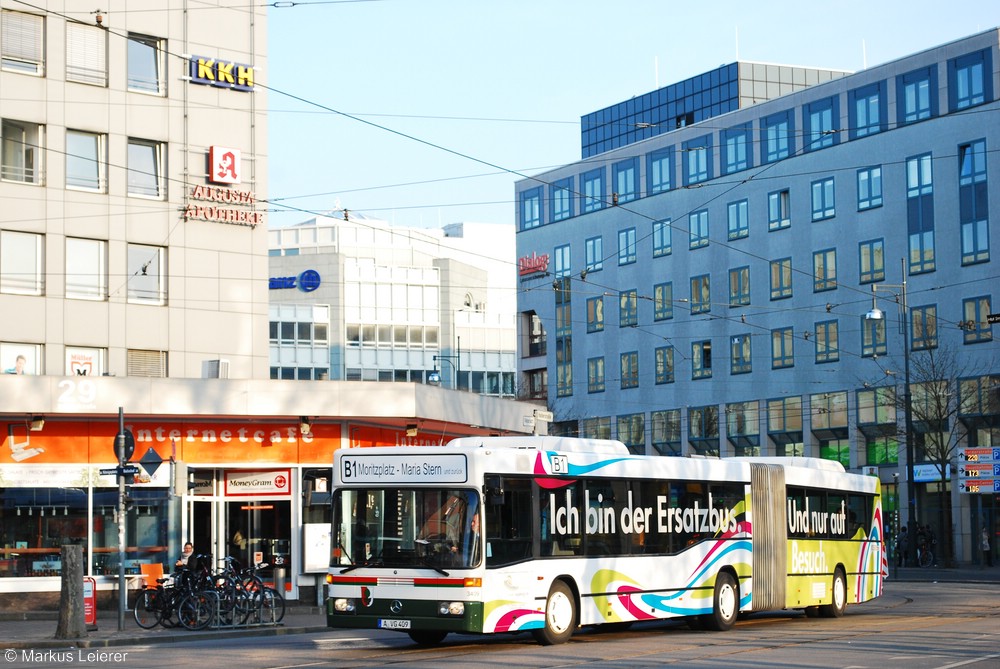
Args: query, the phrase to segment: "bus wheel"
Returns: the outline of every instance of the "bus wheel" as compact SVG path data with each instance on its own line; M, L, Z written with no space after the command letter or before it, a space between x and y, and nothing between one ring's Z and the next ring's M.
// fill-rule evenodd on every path
M821 616L828 618L839 618L843 616L845 612L847 604L847 592L846 579L841 568L838 567L835 571L832 586L832 603L820 607Z
M423 646L433 646L439 644L447 636L447 632L435 630L412 630L408 632L409 637L417 644Z
M533 635L538 643L545 645L561 644L569 640L577 624L577 612L574 597L569 587L563 581L556 581L551 588L546 602L544 627L533 631Z
M713 600L713 613L702 616L701 620L709 629L717 631L725 631L731 629L737 620L739 609L739 593L738 586L732 575L727 572L720 572L716 578Z

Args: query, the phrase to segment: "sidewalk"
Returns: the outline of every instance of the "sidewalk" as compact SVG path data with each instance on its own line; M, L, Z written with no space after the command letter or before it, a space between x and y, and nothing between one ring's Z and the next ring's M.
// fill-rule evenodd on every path
M227 638L251 635L260 637L323 631L327 629L325 615L319 607L295 606L290 605L282 622L275 625L261 625L246 627L210 629L199 631L191 631L181 628L166 629L158 626L149 630L142 629L136 623L130 611L126 613L123 632L118 630L118 617L116 611L98 611L97 630L88 632L86 637L78 639L54 639L58 623L58 613L51 611L20 614L0 614L0 649L29 649L102 648L127 645L171 643L197 640Z
M172 643L204 639L230 638L249 635L265 636L307 633L327 630L324 610L318 607L290 605L282 622L275 626L261 626L216 629L193 632L181 628L165 629L161 627L145 630L137 626L129 611L125 618L125 629L119 633L117 613L113 611L98 611L98 629L81 639L63 640L54 638L58 622L56 612L37 612L25 614L0 614L0 649L28 649L103 648L139 644ZM890 566L887 583L947 582L954 583L981 583L1000 584L1000 566L982 569L976 566L966 566L955 568L897 568Z

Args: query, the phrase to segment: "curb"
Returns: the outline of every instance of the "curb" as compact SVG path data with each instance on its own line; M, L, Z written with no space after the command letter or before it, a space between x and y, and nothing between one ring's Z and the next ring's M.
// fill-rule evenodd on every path
M94 639L89 638L71 639L58 639L54 638L0 642L4 649L86 649L148 644L157 644L237 638L244 636L279 636L327 631L327 625L317 626L279 627L261 627L227 630L219 630L161 634L154 632L143 635L130 634L122 636Z

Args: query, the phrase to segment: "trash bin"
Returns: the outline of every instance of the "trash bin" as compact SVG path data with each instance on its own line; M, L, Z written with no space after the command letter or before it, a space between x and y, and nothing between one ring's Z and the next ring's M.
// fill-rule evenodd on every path
M282 597L286 597L286 591L287 571L285 567L274 567L273 572L274 589L278 591Z

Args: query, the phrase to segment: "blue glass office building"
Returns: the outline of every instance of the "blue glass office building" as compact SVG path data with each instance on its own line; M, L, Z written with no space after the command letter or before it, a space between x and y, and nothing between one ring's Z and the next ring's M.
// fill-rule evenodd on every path
M792 91L736 104L733 64L691 80L701 94L679 116L676 85L584 117L583 160L517 182L521 395L545 400L556 418L549 432L621 439L636 453L671 455L804 455L838 460L851 470L878 475L886 486L889 516L899 495L904 513L913 498L918 521L954 535L959 560L977 555L973 538L984 524L997 531L997 494L973 493L957 455L965 448L1000 447L1000 347L994 337L1000 269L996 252L1000 131L998 30L994 29L852 74L828 77ZM931 411L933 388L940 386L950 398L947 410ZM933 461L940 442L952 467L943 480ZM675 108L660 104L660 92L673 89ZM885 318L866 318L877 306Z

